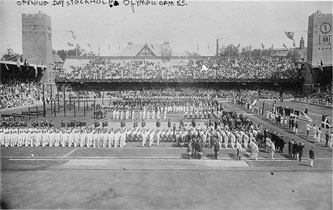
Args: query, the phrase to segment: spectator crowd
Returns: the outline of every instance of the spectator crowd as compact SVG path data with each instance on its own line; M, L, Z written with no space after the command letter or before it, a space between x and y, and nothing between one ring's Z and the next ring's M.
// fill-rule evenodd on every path
M295 100L302 102L314 104L320 105L331 106L333 105L333 90L332 85L330 89L329 87L327 90L320 91L320 90L315 92L306 96L300 97L295 98Z
M193 59L173 59L169 60L155 59L135 59L127 60L104 58L91 59L88 63L80 65L71 65L65 75L66 79L156 79L171 80L194 79L246 79L254 80L261 79L284 80L296 80L301 78L291 58L279 58L263 56L261 57L212 57Z
M42 85L41 83L33 82L8 81L5 83L1 83L0 86L0 109L3 109L17 107L21 106L34 104L37 100L38 101L42 100L42 96L43 90ZM45 98L49 98L48 94L45 90Z

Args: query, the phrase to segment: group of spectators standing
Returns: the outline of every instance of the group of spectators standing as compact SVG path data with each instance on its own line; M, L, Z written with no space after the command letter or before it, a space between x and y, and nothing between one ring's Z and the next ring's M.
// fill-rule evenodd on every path
M41 101L42 99L42 95L43 91L42 84L37 82L30 82L12 81L8 81L0 84L0 109L3 109L23 106L26 105L31 105L35 103L37 101ZM49 94L45 91L45 97L49 99Z
M302 160L304 148L305 147L304 143L299 142L295 142L294 139L291 139L288 143L288 145L289 157L298 160L300 163ZM316 159L316 156L314 151L314 147L311 147L309 151L310 166L313 167L314 159Z
M331 84L331 87L326 90L321 91L317 91L313 93L306 96L300 97L295 98L296 102L297 101L314 104L319 105L332 106L333 104L333 89Z
M114 119L166 119L168 114L178 114L182 115L186 118L210 118L211 112L221 108L217 101L209 99L209 100L200 99L193 97L159 97L133 98L132 99L128 98L124 101L120 102L114 102L109 106L104 106L104 110L105 109L112 113L111 118Z

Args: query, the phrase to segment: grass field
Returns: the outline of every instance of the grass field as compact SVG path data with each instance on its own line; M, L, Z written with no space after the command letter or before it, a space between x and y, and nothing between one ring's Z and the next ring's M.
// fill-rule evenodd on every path
M8 171L2 174L2 182L1 189L2 201L12 208L47 209L179 209L332 209L332 174L328 172L307 172L277 171L266 170L262 171L230 170L148 170L69 170L46 170Z

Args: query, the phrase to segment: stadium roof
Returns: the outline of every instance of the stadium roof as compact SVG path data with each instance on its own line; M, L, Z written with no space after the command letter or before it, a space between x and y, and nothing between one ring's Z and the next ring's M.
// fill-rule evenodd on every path
M303 62L307 60L307 47L306 47L302 49L300 49L298 48L294 50L294 53L297 53L295 57L296 57L296 62Z
M53 57L53 62L56 63L64 63L64 62L57 53L54 52L52 53Z
M279 57L287 57L288 55L289 49L281 48L279 49L274 49L272 52L272 56Z
M17 61L10 61L0 60L0 63L2 64L11 65L22 66L26 65L22 62L18 63ZM27 64L31 67L37 66L36 67L42 68L46 68L46 65L40 65L42 64L37 65L29 63Z
M153 44L149 43L141 44L134 44L131 42L129 42L125 49L117 56L130 56L134 57L139 56L153 56L153 57L157 56L161 56L168 55L172 54L172 50L168 42L164 42L163 44Z

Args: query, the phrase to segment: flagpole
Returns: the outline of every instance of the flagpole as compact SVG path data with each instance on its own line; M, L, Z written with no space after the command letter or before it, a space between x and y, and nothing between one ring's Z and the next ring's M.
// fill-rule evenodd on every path
M250 51L250 58L251 56L251 43L249 47Z

